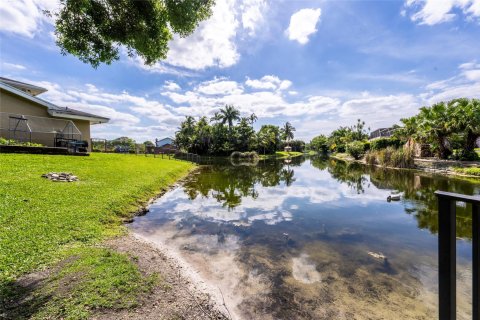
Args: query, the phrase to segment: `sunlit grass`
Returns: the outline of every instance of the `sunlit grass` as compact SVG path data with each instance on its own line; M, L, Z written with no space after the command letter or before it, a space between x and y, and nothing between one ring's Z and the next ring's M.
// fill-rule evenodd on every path
M124 230L122 219L130 216L142 203L186 174L194 166L187 162L132 155L102 154L93 154L89 157L28 155L0 154L0 294L6 294L11 283L22 274L30 272L64 258L66 251L76 247L87 247L111 236L121 234ZM53 182L40 176L49 172L73 172L81 181L71 183ZM86 254L79 256L88 259L97 259L102 256L93 251L90 258L86 249ZM130 270L126 265L118 267Z
M472 168L454 168L454 171L458 173L475 176L479 176L480 178L480 168L476 168L470 167Z

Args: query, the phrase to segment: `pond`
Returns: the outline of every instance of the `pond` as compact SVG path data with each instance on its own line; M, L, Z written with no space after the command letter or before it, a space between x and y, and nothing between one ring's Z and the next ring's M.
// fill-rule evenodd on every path
M203 166L153 204L148 214L135 220L131 227L137 235L173 251L201 279L208 283L212 295L221 296L234 319L434 319L437 315L437 204L434 190L442 190L471 195L480 193L480 180L463 180L413 171L380 169L328 159L296 157L290 160L262 160L255 164L231 162L227 160ZM460 202L457 209L457 278L458 319L471 319L471 210ZM390 194L400 194L400 201L386 201Z

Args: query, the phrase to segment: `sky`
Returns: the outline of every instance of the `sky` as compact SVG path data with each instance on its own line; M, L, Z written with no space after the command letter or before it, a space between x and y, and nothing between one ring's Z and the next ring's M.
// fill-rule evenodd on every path
M259 119L255 125L257 129L264 124L282 125L288 120L296 129L296 138L308 140L319 134L328 134L337 127L354 124L359 117L372 130L400 123L400 119L416 114L419 108L440 101L460 97L480 97L480 0L395 0L371 1L245 0L217 0L211 18L202 22L193 34L185 38L176 37L170 42L168 59L148 67L137 57L130 58L123 53L119 61L95 69L70 55L63 56L55 43L53 20L42 13L44 9L55 10L59 6L57 0L0 0L0 75L38 85L49 90L40 97L56 104L108 117L110 123L92 126L92 137L110 139L128 135L140 142L173 135L186 115L210 117L225 104L234 104L244 117L254 112Z

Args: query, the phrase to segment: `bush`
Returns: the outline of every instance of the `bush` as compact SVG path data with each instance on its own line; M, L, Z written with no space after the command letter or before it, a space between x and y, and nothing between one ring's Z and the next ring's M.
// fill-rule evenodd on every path
M366 152L370 150L371 148L371 143L369 141L365 141L364 144L364 151Z
M377 138L370 141L370 149L373 150L380 150L388 148L386 147L390 147L399 148L401 145L401 141L395 138Z
M450 157L454 160L471 161L475 161L480 160L480 158L479 154L475 151L470 151L470 152L463 149L459 150L454 150L452 156Z
M376 155L374 152L368 151L365 156L365 160L366 164L371 165L375 165L377 164Z
M258 152L253 151L249 152L245 152L233 151L230 157L236 159L242 158L243 159L247 158L250 159L255 159L259 157L257 153Z
M347 153L357 160L361 158L362 158L365 153L364 148L364 143L360 141L355 141L348 144L347 143L346 149Z
M388 147L378 151L371 151L366 154L365 158L366 164L373 165L377 164L384 167L409 168L414 168L414 161L413 154L411 150L399 148L400 149L396 149L392 147Z
M233 158L237 159L240 158L242 153L238 151L234 151L234 153L233 151L230 157Z
M3 138L0 137L0 145L9 145L24 146L39 147L43 147L43 145L38 143L26 142L22 142L10 139L11 140Z

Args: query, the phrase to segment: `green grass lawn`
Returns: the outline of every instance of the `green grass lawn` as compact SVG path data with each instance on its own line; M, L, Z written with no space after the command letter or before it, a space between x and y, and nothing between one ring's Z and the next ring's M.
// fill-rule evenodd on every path
M277 156L288 157L294 157L303 155L303 153L301 152L297 152L293 151L289 152L283 151L277 151L276 154Z
M476 148L475 150L480 157L480 148Z
M185 175L194 166L187 162L132 155L102 154L93 154L89 157L0 154L0 318L1 316L2 299L9 296L12 283L20 276L74 255L78 269L81 265L106 281L100 284L88 277L84 277L85 283L80 284L82 291L72 290L78 294L77 301L74 294L67 301L76 301L87 309L91 307L108 307L108 303L99 303L94 297L92 302L81 291L86 292L98 290L103 292L102 301L113 299L110 303L114 305L116 297L109 290L123 291L116 286L131 286L132 281L141 282L138 275L125 279L125 274L112 272L107 266L114 256L120 270L137 270L128 266L130 262L119 254L95 247L102 239L123 233L122 219L130 216L144 202ZM52 182L40 176L49 172L73 172L81 181L70 183ZM51 314L55 317L68 317L70 314L56 314L58 310L50 305L48 310L57 310ZM132 295L138 294L141 290L126 290ZM83 248L91 248L79 254L76 250ZM79 302L83 295L85 301ZM85 267L90 263L91 267Z
M480 168L475 168L471 167L473 168L454 168L454 171L458 173L475 176L479 176L480 178Z
M278 159L291 157L295 157L303 155L303 153L301 152L293 152L295 151L289 152L282 151L278 151L274 153L276 154L265 154L267 155L260 154L259 157L261 159L267 159L274 158Z

